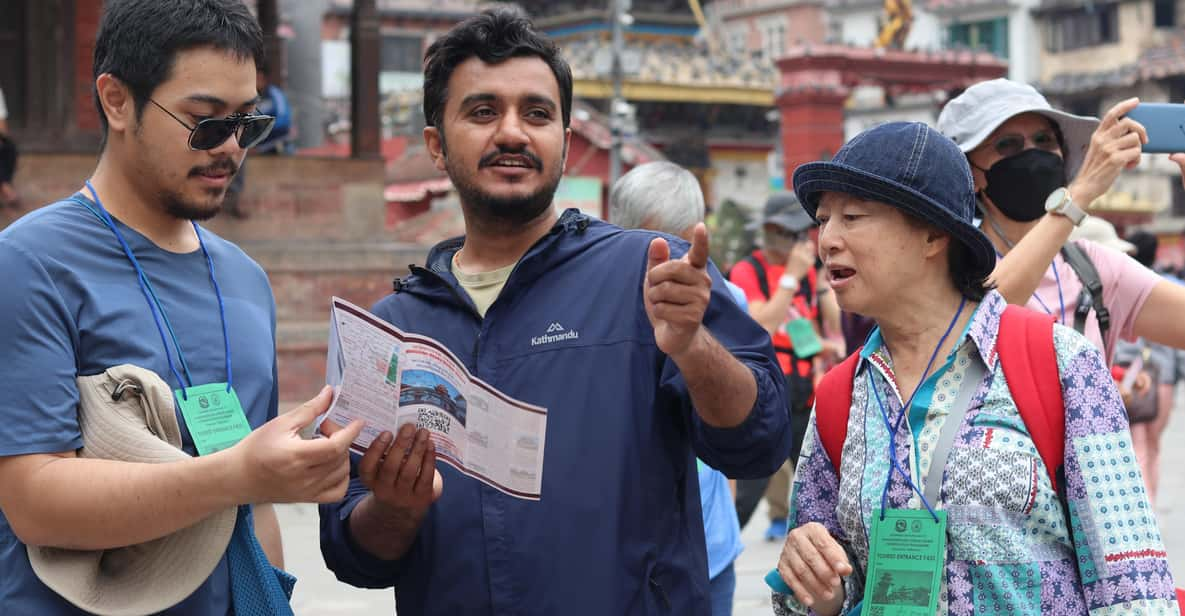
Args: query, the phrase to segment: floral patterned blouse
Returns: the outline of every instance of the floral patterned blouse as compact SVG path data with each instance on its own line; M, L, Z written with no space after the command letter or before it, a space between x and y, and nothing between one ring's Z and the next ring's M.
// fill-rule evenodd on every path
M948 511L948 535L945 574L939 594L938 615L1179 615L1162 539L1135 459L1122 401L1098 350L1074 330L1055 325L1054 339L1066 411L1065 472L1066 507L1061 503L1010 394L997 358L996 339L1006 300L993 291L981 303L946 364L927 380L922 393L931 388L923 427L899 430L894 441L899 463L913 477L926 477L939 432L971 362L982 362L987 370L958 431L943 477L939 507ZM875 332L856 371L849 422L838 476L820 441L812 418L791 497L793 525L817 522L826 527L852 557L855 573L844 581L846 615L863 597L873 508L878 508L889 467L889 434L869 383L874 381L891 421L896 422L903 409L890 358ZM922 503L898 472L893 474L888 494L889 507L921 509ZM774 594L774 612L780 616L812 613L790 595Z

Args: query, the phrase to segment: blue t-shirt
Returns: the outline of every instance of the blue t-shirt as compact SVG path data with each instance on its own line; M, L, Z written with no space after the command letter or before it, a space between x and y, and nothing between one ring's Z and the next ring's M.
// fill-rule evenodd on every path
M741 531L731 490L724 474L708 466L701 461L697 461L699 483L708 559L709 579L715 578L718 574L735 561L744 548L740 535ZM731 282L725 281L734 299L742 309L747 312L748 304L743 291Z
M740 534L740 528L733 497L727 479L723 473L697 460L698 473L708 561L709 579L714 578L737 559L744 547Z
M79 397L75 377L99 374L110 367L128 362L154 371L174 389L182 386L168 368L164 347L133 268L111 230L77 200L94 203L78 195L34 211L0 232L0 267L9 286L0 295L0 365L4 366L4 387L0 387L0 456L71 451L82 446L76 412ZM225 304L232 358L233 384L253 428L276 416L275 307L267 277L260 267L236 246L203 229L202 236L212 259ZM202 250L181 254L164 251L138 232L116 221L144 270L173 325L195 385L226 381L224 340L217 301ZM16 537L0 511L0 611L13 614L83 614L40 582L30 567L25 546ZM208 580L186 600L164 613L171 615L227 614L230 609L230 586L225 556ZM178 411L185 451L195 455L192 439ZM78 523L85 523L86 512L81 511Z

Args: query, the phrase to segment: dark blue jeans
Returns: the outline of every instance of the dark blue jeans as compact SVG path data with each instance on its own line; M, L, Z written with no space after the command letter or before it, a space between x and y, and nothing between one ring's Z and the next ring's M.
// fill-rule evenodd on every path
M731 616L732 612L734 592L736 585L736 577L733 563L709 581L709 586L712 616Z

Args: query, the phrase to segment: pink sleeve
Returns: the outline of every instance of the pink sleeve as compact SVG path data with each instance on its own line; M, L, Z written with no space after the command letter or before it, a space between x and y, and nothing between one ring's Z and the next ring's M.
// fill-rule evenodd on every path
M1085 251L1097 268L1104 290L1104 303L1110 312L1111 326L1107 336L1107 347L1112 349L1119 338L1130 340L1134 339L1134 326L1136 318L1153 288L1161 281L1161 277L1129 256L1118 251L1087 240L1078 240L1077 244Z

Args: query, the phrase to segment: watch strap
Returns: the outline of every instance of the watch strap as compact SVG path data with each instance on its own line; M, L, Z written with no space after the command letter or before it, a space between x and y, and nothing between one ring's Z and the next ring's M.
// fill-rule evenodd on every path
M1080 226L1088 214L1073 200L1071 193L1067 190L1062 190L1062 198L1059 204L1050 210L1053 213L1064 216L1069 219L1074 226Z

